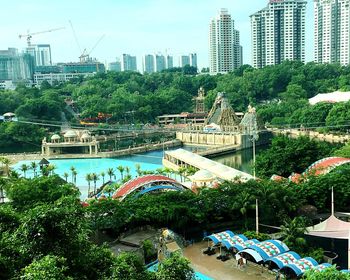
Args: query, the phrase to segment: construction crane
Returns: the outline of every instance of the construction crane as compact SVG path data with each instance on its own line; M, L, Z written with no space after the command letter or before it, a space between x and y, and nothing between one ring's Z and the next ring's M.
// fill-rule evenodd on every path
M20 34L19 37L20 39L24 37L28 38L27 39L27 43L29 48L31 45L31 39L33 35L35 35L45 33L61 30L66 28L65 27L61 27L59 28L51 29L43 31L36 32L30 33L29 34L29 30L26 35Z
M105 36L105 34L103 34L91 49L88 53L86 49L86 47L80 56L79 57L81 63L85 62L89 57L92 52L102 40Z
M88 53L86 48L82 51L79 41L72 23L70 19L69 21L73 34L74 38L78 47L80 55L79 58L80 63L83 63L87 61L89 57L92 52L102 40L105 36L105 34L103 34L91 49Z

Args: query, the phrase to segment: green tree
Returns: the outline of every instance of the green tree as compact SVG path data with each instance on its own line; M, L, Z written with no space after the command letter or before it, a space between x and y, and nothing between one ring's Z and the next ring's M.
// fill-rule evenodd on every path
M124 280L133 280L146 279L144 280L150 279L149 275L144 266L141 260L138 256L131 254L127 253L123 253L117 257L115 266L113 269L113 279Z
M26 172L27 172L29 168L27 164L22 164L20 168L20 169L23 173L24 178L26 178Z
M88 197L89 197L91 190L91 181L93 181L92 175L93 174L89 173L87 175L86 173L85 179L88 183Z
M66 172L64 172L63 177L64 177L66 182L68 182L68 180L69 174Z
M190 263L187 259L183 257L178 253L174 253L171 257L164 260L159 266L157 274L157 279L162 280L190 280L194 279L194 270L191 268Z
M109 180L112 181L112 177L115 175L114 170L113 168L108 168L107 171L108 177L109 175Z
M318 279L327 280L348 280L350 279L350 275L348 273L344 273L340 271L337 270L335 266L332 267L328 268L327 268L324 270L320 271L314 270L310 270L306 271L302 278L302 279L309 280L320 280Z
M119 171L121 176L121 180L123 180L124 179L123 174L125 170L125 168L124 167L120 165L120 166L117 167L118 171Z
M288 221L286 221L284 225L281 226L281 235L282 239L291 250L299 252L303 252L305 249L306 244L306 240L304 236L307 231L306 228L306 223L303 217L297 217L292 220Z
M34 177L36 177L37 173L36 172L36 168L37 170L38 164L34 161L32 162L31 163L31 168L33 171Z
M66 261L64 258L60 258L56 256L51 255L47 255L38 260L33 261L31 264L24 268L20 279L29 280L68 280L74 278L67 277L66 273L68 269L66 265Z

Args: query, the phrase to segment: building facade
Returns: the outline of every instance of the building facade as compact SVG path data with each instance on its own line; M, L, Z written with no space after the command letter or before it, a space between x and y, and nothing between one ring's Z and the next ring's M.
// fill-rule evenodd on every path
M169 55L166 55L166 68L169 69L174 67L173 62L173 56Z
M35 45L31 45L30 47L27 47L26 52L31 55L34 59L34 65L37 66L47 66L52 65L51 50L51 48L49 44L39 44Z
M165 69L166 69L166 60L164 55L160 54L155 54L154 57L154 67L156 72L159 72Z
M209 30L209 42L210 64L210 73L226 73L235 69L239 68L242 64L242 48L240 45L239 31L235 29L234 22L229 13L227 9L221 9L220 13L216 17L211 20Z
M0 81L13 81L14 83L19 82L32 81L33 79L34 68L34 64L32 56L26 53L18 53L18 50L14 48L10 48L7 50L0 50Z
M142 65L143 63L143 73L151 73L155 72L154 63L154 56L150 54L146 54L148 55L144 55L143 58Z
M123 54L122 57L122 71L137 71L137 63L136 56L133 56L129 54Z
M305 18L307 1L303 0L269 0L268 6L249 17L251 17L252 51L252 65L257 68L261 68L267 65L273 65L278 64L285 60L298 60L304 62L305 60Z
M119 61L115 61L117 62L113 62L109 63L108 68L109 72L110 71L120 72L121 70L121 62Z
M314 17L315 24L314 28L315 40L315 62L322 63L340 63L343 65L349 65L350 45L350 0L314 0Z

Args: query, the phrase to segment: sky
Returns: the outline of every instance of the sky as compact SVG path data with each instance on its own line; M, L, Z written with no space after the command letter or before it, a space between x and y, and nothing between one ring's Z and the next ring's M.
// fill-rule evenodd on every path
M250 15L265 7L269 0L98 0L11 0L1 4L3 13L0 18L0 49L6 49L11 46L21 50L26 47L26 37L20 39L18 35L29 32L37 32L62 27L66 28L53 32L34 35L32 39L32 44L51 44L52 62L75 62L79 60L80 51L69 22L72 22L81 50L85 48L90 51L100 38L105 35L90 55L104 63L113 62L125 52L137 56L139 70L141 67L141 59L144 54L161 52L174 55L174 66L178 66L178 55L196 52L198 57L198 68L208 67L208 33L210 19L215 17L221 8L227 8L235 22L235 28L240 31L241 41L243 48L243 64L251 64L251 38ZM310 62L313 58L313 0L308 0L306 22L306 60Z

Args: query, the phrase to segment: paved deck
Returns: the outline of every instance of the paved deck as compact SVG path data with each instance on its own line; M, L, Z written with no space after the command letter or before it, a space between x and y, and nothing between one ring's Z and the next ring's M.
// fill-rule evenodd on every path
M207 242L201 242L193 245L189 246L184 249L184 256L190 260L194 269L216 280L248 280L275 279L275 276L269 272L260 270L260 268L248 263L246 267L240 270L237 266L236 260L232 259L225 262L216 259L216 255L209 256L202 253L202 250L207 247Z

